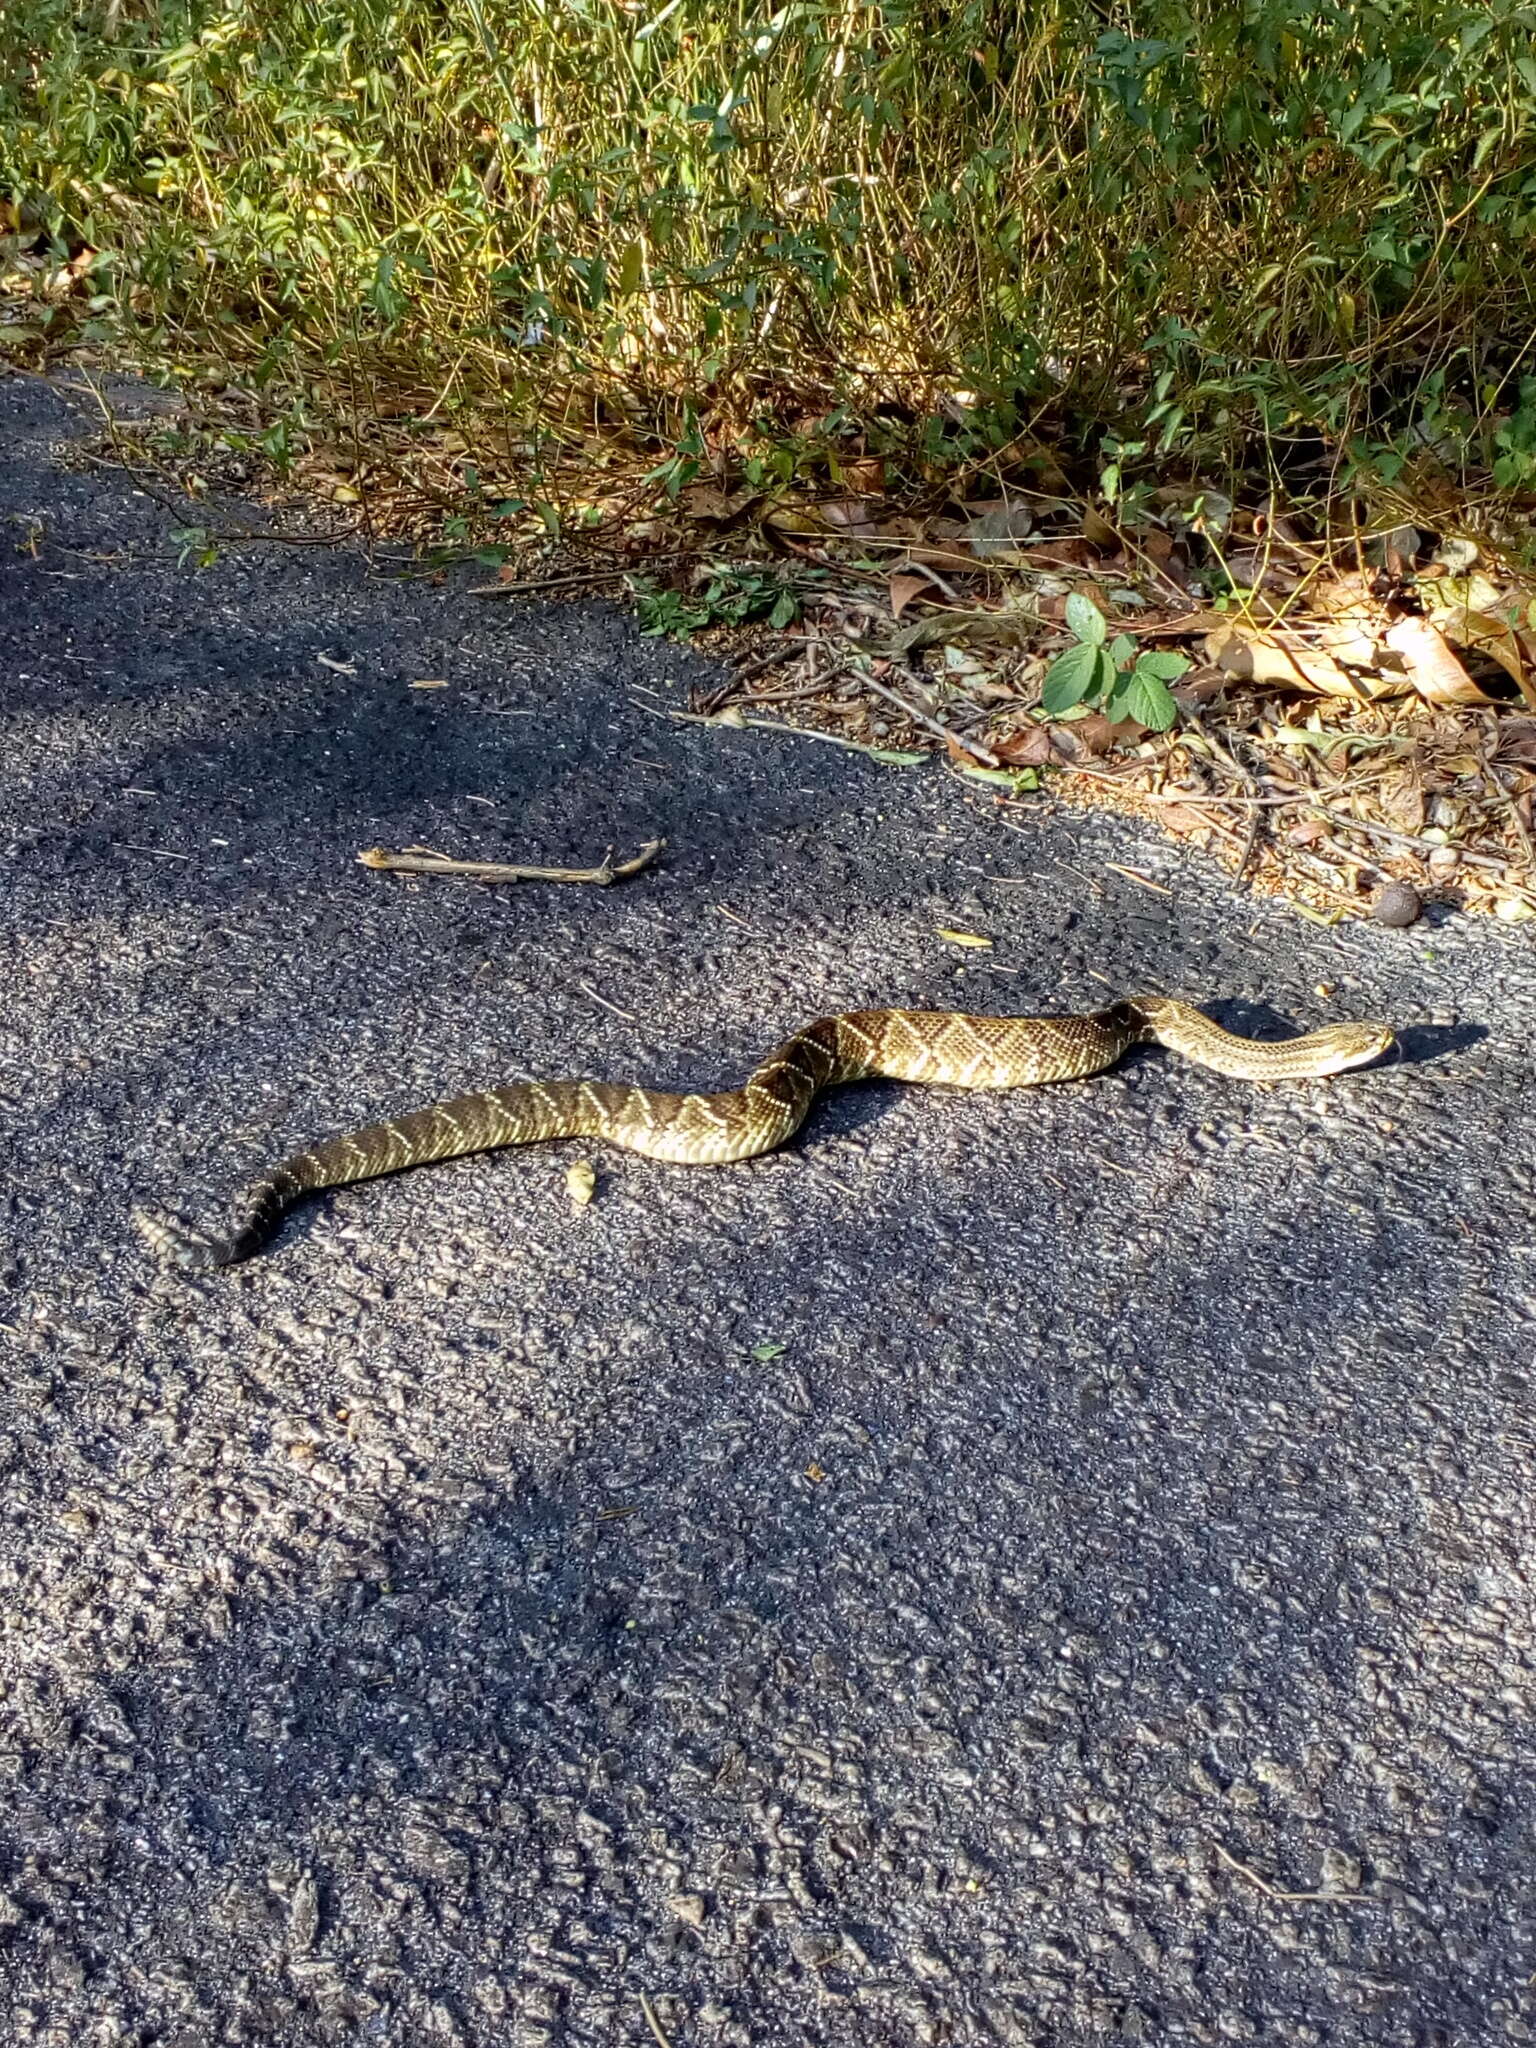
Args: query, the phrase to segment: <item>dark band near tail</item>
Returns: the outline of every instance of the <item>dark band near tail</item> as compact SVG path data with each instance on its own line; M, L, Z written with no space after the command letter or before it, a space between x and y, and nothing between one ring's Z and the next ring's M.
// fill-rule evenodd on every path
M239 1221L228 1234L216 1235L198 1229L174 1215L135 1207L133 1222L159 1258L183 1271L199 1272L228 1266L256 1253L269 1240L293 1198L302 1191L294 1177L280 1169L254 1183L241 1197Z

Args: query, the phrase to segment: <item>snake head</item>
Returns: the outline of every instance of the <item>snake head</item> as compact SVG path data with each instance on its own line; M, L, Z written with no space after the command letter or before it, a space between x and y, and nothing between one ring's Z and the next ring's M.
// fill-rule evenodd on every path
M1315 1071L1320 1077L1338 1074L1367 1064L1383 1055L1396 1044L1396 1035L1391 1027L1375 1022L1340 1023L1317 1035L1330 1041Z

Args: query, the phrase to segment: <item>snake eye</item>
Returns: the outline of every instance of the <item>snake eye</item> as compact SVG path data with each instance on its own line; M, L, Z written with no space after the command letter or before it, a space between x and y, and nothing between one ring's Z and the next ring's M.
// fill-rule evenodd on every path
M1349 1056L1349 1065L1357 1065L1378 1058L1397 1045L1396 1033L1389 1027L1372 1025L1361 1027L1358 1037L1357 1050Z

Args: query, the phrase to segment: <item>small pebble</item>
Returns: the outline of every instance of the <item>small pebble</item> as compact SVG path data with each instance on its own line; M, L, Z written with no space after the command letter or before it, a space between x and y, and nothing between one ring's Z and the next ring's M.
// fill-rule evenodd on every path
M1423 903L1416 889L1410 884L1400 881L1390 881L1380 890L1373 905L1372 914L1377 923L1392 928L1403 928L1412 924L1422 915Z
M1322 1883L1325 1889L1349 1892L1359 1889L1363 1873L1360 1859L1349 1851L1338 1847L1329 1847L1324 1850L1321 1862Z

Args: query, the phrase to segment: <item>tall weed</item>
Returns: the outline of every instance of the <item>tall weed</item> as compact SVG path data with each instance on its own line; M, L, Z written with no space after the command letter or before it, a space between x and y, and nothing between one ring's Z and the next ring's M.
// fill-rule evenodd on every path
M1499 461L1525 477L1536 310L1536 9L1506 0L1142 0L1105 9L1055 0L793 0L771 12L739 0L180 0L0 0L0 190L16 222L95 249L93 319L189 369L216 353L247 377L361 411L403 385L433 407L489 409L521 429L602 414L672 446L707 412L712 435L748 439L812 415L900 435L926 419L934 457L985 458L1046 409L1122 472L1140 463L1325 439L1362 463Z

